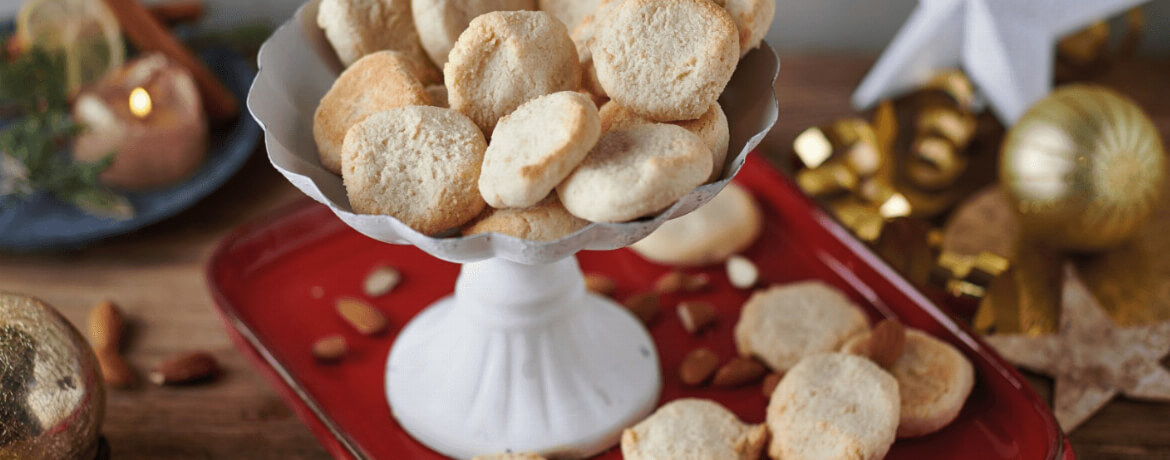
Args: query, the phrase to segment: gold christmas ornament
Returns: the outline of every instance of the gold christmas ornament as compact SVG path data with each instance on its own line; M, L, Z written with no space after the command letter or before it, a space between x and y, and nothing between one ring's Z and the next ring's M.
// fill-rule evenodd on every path
M93 459L98 455L100 426L105 408L105 393L96 359L88 344L69 322L49 306L35 299L0 291L0 460L22 460Z
M1146 221L1160 197L1164 171L1164 149L1155 126L1137 105L1111 90L1099 86L1073 85L1057 90L1031 108L1007 134L1001 151L1000 178L1019 217L1026 236L1058 248L1076 251L1094 251L1112 247L1126 240Z
M956 146L949 140L939 135L929 134L916 139L911 149L906 168L906 175L914 185L924 190L933 191L938 191L952 186L961 175L967 170L968 160L966 156L957 152Z

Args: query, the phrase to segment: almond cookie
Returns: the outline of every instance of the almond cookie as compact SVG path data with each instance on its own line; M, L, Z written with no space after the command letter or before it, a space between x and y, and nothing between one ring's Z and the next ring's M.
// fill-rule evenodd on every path
M383 51L370 54L360 59L342 73L320 102L314 116L313 132L322 166L335 174L341 174L341 151L345 136L350 127L374 113L408 105L425 105L430 102L423 87L411 72L406 60L400 52Z
M737 349L741 355L757 357L776 372L787 372L803 358L812 354L837 351L850 337L868 330L868 322L863 312L840 291L820 281L805 281L776 287L756 292L745 304L734 332Z
M440 72L430 61L424 52L411 15L410 0L322 0L318 11L317 22L343 64L348 67L362 57L373 52L387 50L401 52L417 79L425 82L436 82L442 79Z
M496 11L531 10L535 9L535 0L411 0L410 5L421 44L432 62L441 68L446 64L450 52L455 42L466 29L472 20L481 15Z
M755 201L748 192L734 183L730 183L706 205L685 216L667 222L649 236L631 246L633 250L645 258L660 264L675 266L699 266L724 262L728 257L740 253L752 244L761 233L763 224L760 212Z
M445 79L451 107L467 115L489 136L500 118L510 113L525 102L542 95L563 91L574 91L578 89L581 75L576 49L564 25L544 12L517 11L488 13L474 19L455 44L445 69Z
M959 414L974 385L974 370L968 359L952 346L918 330L907 330L902 354L888 370L898 382L901 402L900 419L897 431L897 438L919 437L936 432L952 422ZM842 352L859 355L866 355L870 333L863 333L849 340L842 348Z
M494 208L521 208L531 206L543 200L585 158L600 136L600 119L596 108L588 96L572 91L565 91L535 98L527 102L500 120L494 132L485 156L482 173L479 179L479 188L486 202Z
M763 425L751 425L743 423L731 412L713 401L697 399L679 399L662 406L652 415L633 427L624 430L621 440L622 456L627 460L757 460L767 442L767 431Z
M793 460L833 459L876 460L883 458L894 441L899 415L899 401L898 384L893 377L867 359L840 353L828 353L807 357L785 374L773 392L766 413L766 423L772 435L768 454L774 459Z
M775 0L726 0L724 7L730 14L737 25L740 50L740 58L752 50L758 48L766 35L773 21L776 5Z
M476 185L486 145L483 136L468 118L452 110L426 106L409 106L373 114L350 130L345 139L342 158L343 180L354 212L365 214L381 214L393 216L422 234L433 234L462 225L478 215L486 207Z
M720 104L717 102L698 119L672 122L671 123L682 127L699 136L712 152L713 168L708 182L714 181L722 177L730 140L728 121ZM652 122L623 107L614 101L610 101L600 108L602 131Z
M689 120L699 118L715 103L733 74L739 58L737 28L729 13L709 0L625 0L604 17L590 46L598 78L609 97L628 109L646 118L657 121Z
M602 0L538 0L538 9L550 14L565 24L568 30L572 30L584 20L588 16L596 11Z
M570 214L555 196L551 196L535 206L522 209L510 209L488 210L463 230L464 236L486 233L496 233L514 236L518 238L536 241L554 241L571 234L587 226L589 222Z
M563 204L574 215L595 222L625 222L662 211L703 183L709 175L711 166L709 151L699 138L685 129L670 124L648 124L606 132L579 166L557 189Z

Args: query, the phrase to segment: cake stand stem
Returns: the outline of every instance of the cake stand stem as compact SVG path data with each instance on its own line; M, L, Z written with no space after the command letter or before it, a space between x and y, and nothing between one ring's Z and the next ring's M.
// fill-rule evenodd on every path
M612 301L586 292L581 271L574 256L548 265L525 265L498 259L464 264L453 295L428 307L401 331L389 355L386 380L387 397L394 416L415 439L446 456L462 458L509 451L582 458L602 452L617 442L622 429L640 420L655 407L661 387L658 357L652 339L637 319Z

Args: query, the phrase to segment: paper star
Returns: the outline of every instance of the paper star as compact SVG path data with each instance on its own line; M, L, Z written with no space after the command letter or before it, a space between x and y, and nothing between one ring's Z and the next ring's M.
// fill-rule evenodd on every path
M940 70L962 67L989 102L996 115L1007 125L1011 125L1034 103L1048 94L1052 87L1055 45L1059 38L1099 20L1142 3L1148 0L920 0L919 5L853 95L853 104L859 110L868 108L881 99L888 98L919 88Z
M1056 417L1065 432L1071 432L1119 393L1132 398L1170 402L1170 373L1159 362L1170 353L1170 322L1140 327L1120 328L1108 317L1069 264L1066 268L1066 276L1062 296L1063 307L1059 334L1036 337L1021 335L998 335L986 337L987 342L997 349L1007 360L1018 366L1054 377L1055 383L1053 407Z

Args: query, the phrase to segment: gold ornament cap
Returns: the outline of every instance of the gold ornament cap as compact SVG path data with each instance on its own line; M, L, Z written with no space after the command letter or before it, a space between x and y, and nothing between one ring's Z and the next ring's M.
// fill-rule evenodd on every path
M1096 251L1116 246L1129 238L1149 217L1160 198L1164 176L1164 149L1157 130L1151 120L1134 102L1107 88L1088 85L1071 85L1057 90L1031 108L1007 134L1001 151L1000 168L1001 180L1027 237L1061 249L1076 251Z
M0 460L94 459L99 453L99 431L105 408L106 398L96 358L88 344L71 324L50 306L36 299L0 291Z

